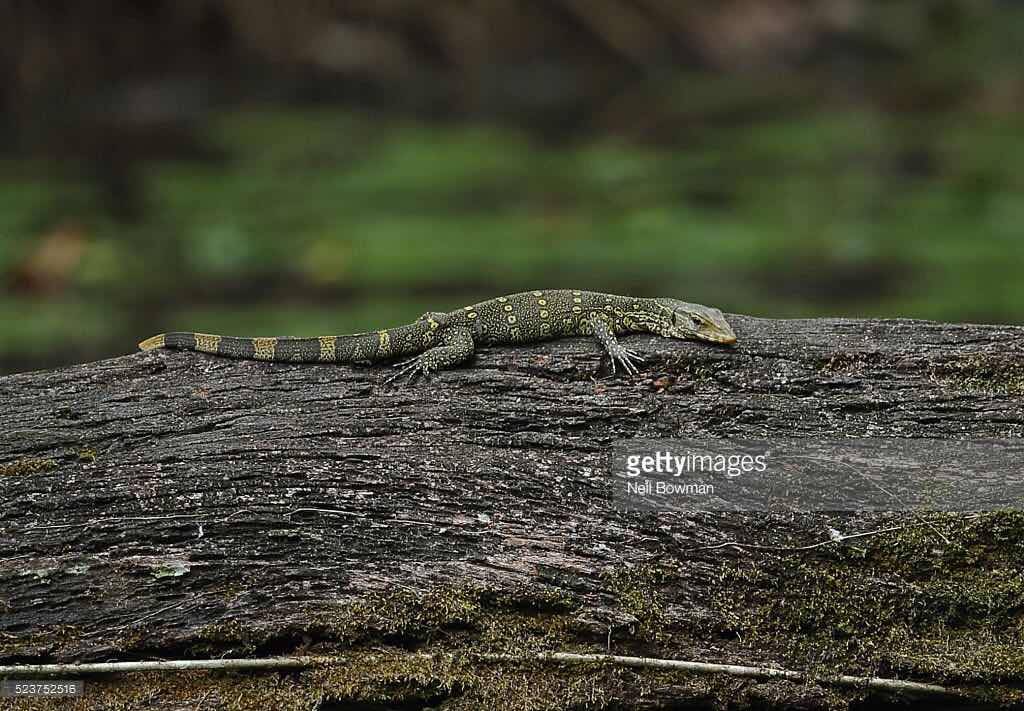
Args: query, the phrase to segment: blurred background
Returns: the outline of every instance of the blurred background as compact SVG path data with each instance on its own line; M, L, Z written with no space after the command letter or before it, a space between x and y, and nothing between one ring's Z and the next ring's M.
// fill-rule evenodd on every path
M1024 323L1024 3L1005 0L713 0L685 2L674 0L303 0L255 3L248 0L4 1L0 14L0 373L36 369L132 352L138 340L164 330L196 330L238 335L313 335L375 329L511 291L567 287L682 298L761 316L858 315Z

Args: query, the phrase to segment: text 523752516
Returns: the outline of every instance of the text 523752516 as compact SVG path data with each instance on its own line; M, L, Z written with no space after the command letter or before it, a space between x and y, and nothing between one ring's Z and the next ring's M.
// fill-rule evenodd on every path
M81 696L84 691L84 680L25 680L7 679L0 682L0 698L38 698L71 697Z

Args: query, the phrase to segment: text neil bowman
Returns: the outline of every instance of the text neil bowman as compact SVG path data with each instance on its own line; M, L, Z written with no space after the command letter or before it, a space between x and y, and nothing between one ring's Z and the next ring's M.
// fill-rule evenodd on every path
M626 476L632 478L638 477L642 474L658 474L679 477L684 473L697 473L720 474L730 478L746 473L767 471L767 455L697 455L690 453L683 456L676 456L667 451L658 451L651 455L631 455L627 457ZM679 482L657 479L632 480L627 483L627 493L636 495L665 494L674 495L701 495L714 494L714 485L706 482Z

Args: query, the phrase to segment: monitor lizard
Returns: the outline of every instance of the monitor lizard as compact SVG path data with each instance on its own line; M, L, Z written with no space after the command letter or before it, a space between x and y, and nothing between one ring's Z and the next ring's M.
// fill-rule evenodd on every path
M720 310L669 298L640 298L577 290L538 290L498 297L449 312L427 312L411 324L372 332L305 338L286 337L244 338L188 332L171 332L154 336L138 344L141 350L161 348L196 351L234 358L281 362L324 363L374 363L406 356L415 356L397 364L398 369L385 383L407 375L410 380L465 363L478 345L521 344L574 336L593 336L609 356L613 374L617 363L629 374L637 375L641 355L617 342L616 335L647 332L678 339L691 339L731 345L737 341L733 331Z

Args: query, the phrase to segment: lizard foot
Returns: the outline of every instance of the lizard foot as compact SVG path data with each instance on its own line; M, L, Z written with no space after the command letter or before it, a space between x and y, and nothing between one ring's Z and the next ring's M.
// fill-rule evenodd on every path
M637 375L639 371L637 365L643 363L643 358L640 354L633 350L620 345L610 353L610 361L612 373L616 374L616 362L620 363L625 371L631 375Z
M405 360L395 364L396 372L384 380L382 384L389 385L400 378L408 376L407 385L411 385L415 383L418 378L422 376L425 380L429 380L431 371L422 356L422 354L409 359Z

